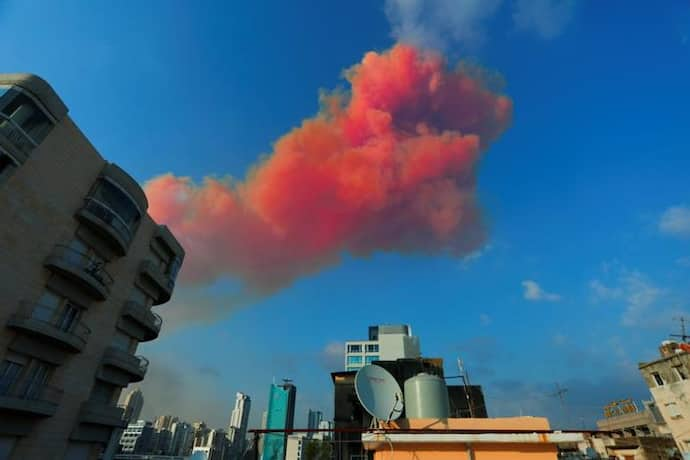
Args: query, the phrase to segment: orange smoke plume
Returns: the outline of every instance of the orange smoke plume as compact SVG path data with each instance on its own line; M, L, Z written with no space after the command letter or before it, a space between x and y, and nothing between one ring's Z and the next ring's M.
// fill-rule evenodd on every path
M464 68L449 71L442 57L403 44L382 53L370 52L345 74L351 86L350 95L336 94L325 96L322 111L278 140L271 155L255 166L243 183L206 178L200 186L188 179L167 174L150 180L145 187L150 203L150 215L169 226L188 252L182 275L188 282L204 282L224 275L240 278L251 291L268 292L290 284L296 278L337 262L344 251L361 256L377 251L440 253L462 256L480 247L486 235L476 197L476 169L482 151L508 127L512 111L512 100L489 89L478 71Z

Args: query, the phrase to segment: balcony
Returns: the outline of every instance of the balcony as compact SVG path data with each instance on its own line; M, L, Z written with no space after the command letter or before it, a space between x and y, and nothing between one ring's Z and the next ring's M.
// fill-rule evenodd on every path
M0 380L0 410L44 417L54 415L61 400L63 391L45 384L32 383L26 381L5 385Z
M132 355L121 349L112 346L106 349L103 359L103 365L112 367L127 374L130 382L138 382L144 379L149 363L145 357Z
M154 305L159 305L170 300L174 287L175 283L174 279L163 272L153 261L146 260L141 263L140 270L141 276L148 280L155 286L159 293L159 294L154 300Z
M145 334L142 341L148 341L156 339L158 337L162 324L162 320L160 316L149 309L138 303L133 301L127 301L124 306L123 315L134 321L145 330Z
M82 403L79 415L79 423L100 425L112 427L122 428L126 427L127 422L123 418L124 409L120 407L110 405L96 401L87 401Z
M77 320L70 320L66 314L57 314L54 308L28 302L22 302L19 311L9 318L7 326L22 331L30 335L43 339L74 352L79 352L84 348L91 332L89 328Z
M88 226L98 233L119 256L125 255L133 238L132 232L129 226L121 216L104 203L92 197L85 199L84 206L77 212L76 217L84 224Z
M0 112L0 134L4 136L15 148L15 154L21 154L19 160L23 163L28 157L30 153L37 145L37 144L16 122L6 115Z
M44 265L48 268L71 280L97 300L105 300L110 293L110 287L113 282L112 278L103 267L103 263L94 259L88 255L75 250L67 246L61 245L57 245L51 254L46 260Z

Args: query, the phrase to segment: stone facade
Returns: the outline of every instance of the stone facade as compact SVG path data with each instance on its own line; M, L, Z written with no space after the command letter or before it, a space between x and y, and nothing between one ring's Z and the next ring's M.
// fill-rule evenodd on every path
M169 300L185 252L166 228L154 222L146 212L148 203L142 189L126 172L103 159L70 118L66 108L47 83L34 75L0 74L0 326L0 460L96 459L124 424L117 402L122 388L144 377L148 361L134 355L139 342L157 338L162 321L150 308Z

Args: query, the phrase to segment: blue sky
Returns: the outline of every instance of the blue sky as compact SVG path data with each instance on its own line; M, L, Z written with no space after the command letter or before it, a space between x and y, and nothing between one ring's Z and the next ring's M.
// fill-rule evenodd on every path
M292 377L298 387L298 424L305 423L307 408L333 411L329 371L342 367L341 342L364 337L370 323L411 323L426 356L443 356L450 374L457 356L464 357L474 383L483 384L491 415L550 415L555 425L592 426L604 404L614 399L649 397L637 370L637 362L654 358L657 346L675 326L672 317L688 310L690 262L689 153L687 109L690 104L690 5L679 0L651 8L647 2L592 2L505 0L425 3L418 16L396 9L396 1L309 2L160 2L101 4L90 2L41 3L0 0L0 26L4 33L3 72L28 71L44 76L62 97L79 126L104 156L120 165L142 182L165 172L200 179L206 175L244 177L246 171L282 135L318 110L318 90L346 86L341 73L370 50L385 50L399 38L442 48L452 62L469 60L500 73L515 107L513 126L487 151L479 172L479 195L491 226L489 244L469 259L387 254L359 260L346 255L342 264L301 280L271 297L237 307L228 295L233 280L223 280L201 291L180 286L172 303L159 309L166 322L163 337L139 348L153 362L143 386L146 416L171 412L190 420L204 418L214 425L226 425L235 391L245 391L254 399L252 421L257 424L273 378ZM553 396L555 381L569 388L567 414L563 414Z

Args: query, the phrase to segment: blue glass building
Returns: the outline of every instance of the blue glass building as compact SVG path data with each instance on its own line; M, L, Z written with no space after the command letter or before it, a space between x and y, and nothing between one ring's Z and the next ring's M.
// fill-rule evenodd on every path
M293 429L296 391L296 387L288 381L280 385L272 384L269 395L266 423L266 429L292 430ZM287 437L285 433L267 433L264 438L262 460L284 460Z

